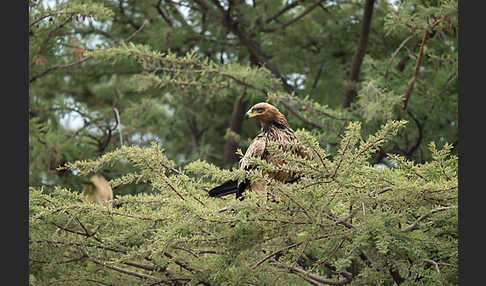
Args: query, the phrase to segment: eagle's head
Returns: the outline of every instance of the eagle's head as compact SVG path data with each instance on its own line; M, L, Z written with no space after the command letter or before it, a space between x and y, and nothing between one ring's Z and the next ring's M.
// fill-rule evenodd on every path
M288 124L284 115L274 106L264 102L260 102L262 103L258 103L251 107L245 115L246 118L256 118L261 121L262 125L273 124L278 124L283 126L288 127Z

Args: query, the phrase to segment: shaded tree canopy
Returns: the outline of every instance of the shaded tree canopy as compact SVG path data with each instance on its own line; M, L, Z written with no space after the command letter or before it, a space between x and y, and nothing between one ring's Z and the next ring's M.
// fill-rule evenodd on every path
M30 284L35 285L67 284L208 285L457 285L457 189L458 100L457 53L458 25L457 0L337 0L283 0L105 1L29 1L29 248ZM296 133L301 145L316 156L308 161L274 148L288 163L278 167L255 159L256 169L245 172L236 168L242 152L259 130L258 122L242 120L247 108L264 100L278 107ZM265 180L281 202L269 202L269 213L255 194L242 201L207 198L207 190L225 181L246 179ZM115 195L112 209L87 202L81 196L84 179L91 174L101 174L108 179ZM265 177L265 171L292 168L308 175L294 184L284 184Z

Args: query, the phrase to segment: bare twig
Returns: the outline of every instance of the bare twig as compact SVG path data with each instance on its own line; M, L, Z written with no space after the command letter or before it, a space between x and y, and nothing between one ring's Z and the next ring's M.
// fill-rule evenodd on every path
M420 72L420 66L423 60L424 48L428 40L429 36L429 35L428 31L426 31L423 36L421 44L419 49L419 53L416 60L415 68L414 73L408 87L406 92L403 98L402 109L402 113L406 110L410 96L414 88L414 86Z
M313 127L322 129L323 127L323 125L319 123L308 120L306 117L301 114L294 104L286 102L287 101L281 101L280 103L289 111L293 114L299 119L305 123Z
M384 78L386 81L389 71L390 67L395 57L398 53L403 47L407 42L415 36L415 33L413 33L413 34L406 38L399 46L394 52L391 57L389 61L385 72Z
M276 20L276 18L277 18L289 10L295 7L299 4L300 1L298 0L295 1L287 5L282 9L281 10L271 17L265 20L265 23L269 23L272 21Z
M347 228L356 229L356 227L350 223L348 223L348 220L350 220L355 216L359 209L355 208L357 209L353 209L350 214L346 217L341 219L341 218L338 217L334 218L332 216L328 215L326 216L330 219L335 221L335 224L341 224L347 227Z
M85 233L72 230L73 229L66 228L57 224L53 222L50 223L62 230L72 233L84 236L88 238L92 237L96 240L101 243L102 241L94 235L96 234L96 231L91 234L87 232L85 232Z
M127 38L123 41L127 42L130 41L142 31L145 26L148 22L148 21L149 20L145 19L142 25L133 33Z
M424 258L419 260L420 261L422 261L427 263L430 264L434 265L436 270L439 275L441 274L438 263L430 259L426 259Z
M373 193L377 194L381 194L391 190L393 189L390 187L386 187L384 188L383 188Z
M40 17L32 22L29 26L29 29L44 19L48 18L49 17L57 17L61 15L68 15L72 17L72 16L77 14L81 14L81 11L64 12L60 11L56 11L55 13L49 13Z
M33 82L39 78L46 75L47 74L58 69L62 69L67 68L74 66L80 65L82 63L87 61L92 58L91 56L87 56L68 64L55 65L29 78L29 83ZM125 42L129 41L135 37L139 32L141 32L145 25L149 21L145 20L143 24L133 33L127 38L124 40ZM118 43L113 46L116 46L120 43Z
M158 5L157 3L156 8L158 12L163 18L170 27L173 27L173 25L169 18L165 14L165 12L161 6L162 2L162 0L159 0Z
M263 32L273 32L277 30L282 29L294 23L306 15L319 5L324 0L317 0L298 15L294 18L287 22L281 25L274 28L262 29Z
M253 270L263 263L268 260L274 256L287 250L295 247L303 243L304 242L298 242L300 243L295 243L293 244L278 250L266 256L262 259L256 263L252 265L249 269L250 271Z
M149 279L158 281L163 282L159 278L146 274L138 272L133 271L116 266L114 266L108 265L93 259L90 259L90 261L94 262L94 263L105 267L119 272L122 273L137 277L143 279Z
M77 258L69 259L68 260L53 262L55 261L42 261L34 259L28 259L31 261L36 263L47 264L64 264L76 262L87 259L87 256L83 255Z
M342 280L334 281L313 273L309 273L309 272L299 268L281 263L274 260L273 261L272 259L271 264L276 266L280 268L286 269L290 272L303 275L307 278L315 281L329 285L344 285L350 283L353 279L352 275L350 278L347 274L344 280Z
M415 116L408 110L407 112L412 119L413 119L417 126L418 130L418 136L413 145L407 150L406 154L407 158L409 158L410 159L414 152L417 150L421 143L423 136L423 124L421 124Z
M113 109L115 115L116 123L116 127L115 125L114 129L118 128L120 141L120 146L123 146L122 131L121 121L118 109L115 106Z
M92 57L84 57L78 61L71 63L60 65L55 65L45 70L44 71L32 76L29 80L30 83L34 82L34 81L43 76L55 70L59 69L66 68L74 66L79 65L84 62L90 59Z
M409 232L418 229L418 223L431 215L435 213L451 209L454 209L458 207L456 206L451 206L447 207L442 207L431 210L430 212L426 214L421 216L411 225L402 230L402 232Z

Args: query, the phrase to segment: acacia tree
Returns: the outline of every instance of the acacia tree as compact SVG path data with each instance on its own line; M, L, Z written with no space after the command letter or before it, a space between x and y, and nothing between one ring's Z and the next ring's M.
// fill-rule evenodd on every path
M426 164L415 164L400 156L392 156L398 165L393 169L372 167L367 161L376 149L396 134L404 121L386 123L378 133L365 139L360 136L360 124L354 122L348 126L335 158L331 160L313 136L302 130L297 133L300 143L316 156L310 161L284 153L277 148L270 149L286 159L284 165L276 167L259 160L252 162L260 167L248 172L237 170L224 170L203 161L196 161L180 169L166 157L162 148L156 144L149 148L124 146L93 161L81 161L67 165L85 175L107 167L116 168L123 161L127 161L138 169L110 182L115 189L121 184L148 183L158 191L154 194L125 195L115 199L113 209L87 202L71 191L59 188L49 194L34 189L30 190L30 260L32 285L64 283L85 285L91 283L151 285L155 284L182 285L249 285L258 284L283 285L433 285L457 285L457 158L450 155L450 144L439 151L434 144L429 145L434 159ZM262 197L250 192L243 201L231 199L207 199L206 189L227 179L244 179L267 181L271 195L280 199L262 206ZM265 171L275 171L290 168L306 175L295 184L284 184L269 178Z
M260 283L289 285L304 284L365 285L457 283L457 162L455 154L457 138L457 1L400 1L398 8L383 0L366 6L364 1L72 1L50 2L29 1L30 186L30 279L32 284L75 283L139 284L144 283L227 285ZM308 163L283 153L290 165L308 175L293 185L282 185L265 177L263 171L273 167L255 160L260 167L252 173L219 168L235 166L237 148L244 149L258 128L255 122L241 123L244 112L250 104L266 100L280 107L295 130L299 129L299 139L317 155ZM205 190L225 180L245 177L266 181L282 202L262 209L259 199L250 194L244 201L206 199ZM81 177L102 171L115 190L114 210L85 203L79 194ZM75 115L82 119L81 127L70 129L62 120ZM393 169L377 169L375 163L388 163ZM356 92L342 108L349 90ZM365 53L359 52L364 43Z

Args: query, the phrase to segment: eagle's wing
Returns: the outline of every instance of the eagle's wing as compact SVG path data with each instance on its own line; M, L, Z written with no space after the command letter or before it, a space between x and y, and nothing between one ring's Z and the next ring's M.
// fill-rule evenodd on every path
M249 162L250 158L257 157L255 158L260 158L263 156L266 146L266 137L261 133L255 137L251 142L245 154L241 160L240 161L240 169L247 170L249 166Z

